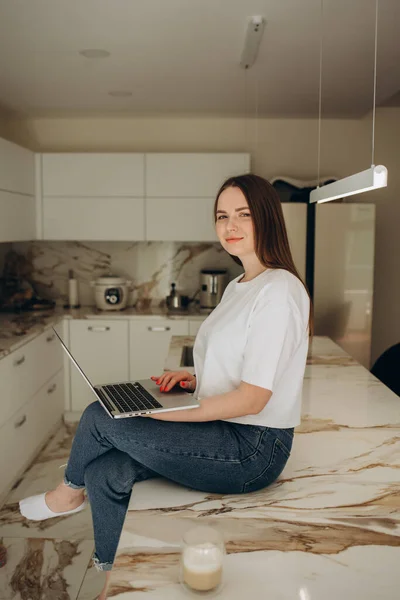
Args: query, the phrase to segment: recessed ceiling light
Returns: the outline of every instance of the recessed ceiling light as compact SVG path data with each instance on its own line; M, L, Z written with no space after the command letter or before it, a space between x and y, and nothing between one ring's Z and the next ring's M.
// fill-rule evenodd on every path
M87 58L104 58L110 56L110 52L100 49L87 49L79 51L79 54Z
M115 97L127 97L132 96L132 92L131 91L123 90L114 90L116 91L112 91L108 92L109 95Z

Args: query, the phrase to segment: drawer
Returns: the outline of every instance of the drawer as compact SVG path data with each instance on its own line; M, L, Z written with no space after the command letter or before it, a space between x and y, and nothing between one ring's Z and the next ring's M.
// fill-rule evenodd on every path
M143 318L144 319L131 320L129 325L130 329L130 379L144 379L162 374L167 357L172 335L188 335L188 320L157 319Z
M0 426L6 421L56 373L63 366L62 348L55 335L51 329L44 332L21 348L0 360L1 403L0 420Z
M196 336L203 322L203 320L189 320L189 336Z
M34 392L38 389L63 366L63 350L61 344L51 328L44 332L32 342L34 344L33 349L35 353L35 371Z
M101 319L73 320L69 322L70 334L70 350L77 362L93 385L128 380L128 322L123 320ZM83 411L85 407L96 399L94 394L84 380L75 365L71 364L71 405L73 411Z
M49 381L5 423L0 427L0 495L9 487L34 458L35 453L51 434L53 428L62 416L64 407L63 371L62 369Z

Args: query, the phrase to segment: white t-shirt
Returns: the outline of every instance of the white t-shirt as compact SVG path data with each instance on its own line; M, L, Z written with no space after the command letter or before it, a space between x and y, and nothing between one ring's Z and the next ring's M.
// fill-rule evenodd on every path
M239 283L243 275L238 276L228 284L219 304L202 324L196 337L193 352L197 382L194 396L198 400L236 390L242 381L273 391L272 395L265 407L259 414L226 419L233 422L279 428L289 428L300 424L302 386L308 349L309 296L299 279L284 269L268 269L250 281Z

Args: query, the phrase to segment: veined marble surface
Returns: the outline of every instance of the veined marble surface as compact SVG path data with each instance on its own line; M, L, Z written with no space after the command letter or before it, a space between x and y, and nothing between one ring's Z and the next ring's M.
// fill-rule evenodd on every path
M111 272L132 281L132 285L128 305L165 298L169 293L171 283L175 282L180 293L193 296L200 287L200 270L206 268L227 268L230 280L240 274L243 270L222 247L218 242L103 242L53 241L38 240L27 242L15 242L8 247L4 257L4 277L16 276L23 277L34 285L36 293L46 298L54 299L63 306L67 299L69 270L72 269L79 283L79 298L82 305L93 304L93 290L90 285L90 281Z
M60 322L63 318L72 319L99 319L103 320L116 319L139 319L145 317L166 318L174 320L186 319L203 321L209 312L194 307L189 310L170 312L164 307L153 306L141 309L131 307L118 311L102 311L93 306L84 306L78 309L65 309L58 307L51 310L16 313L0 313L0 359L14 351L33 339L47 329Z
M222 531L226 544L225 585L217 597L238 600L248 595L256 599L297 600L394 600L400 596L400 399L328 338L315 337L311 345L304 383L302 424L297 428L291 456L283 473L272 486L255 493L239 495L207 494L179 486L161 478L145 481L135 486L117 551L108 597L126 600L175 600L189 597L178 581L181 536L195 524L208 524ZM195 338L173 339L169 359L171 368L177 367L173 360L182 345Z

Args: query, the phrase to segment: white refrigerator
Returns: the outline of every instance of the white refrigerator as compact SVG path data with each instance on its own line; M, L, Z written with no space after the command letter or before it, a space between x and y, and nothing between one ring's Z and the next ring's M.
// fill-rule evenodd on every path
M373 303L375 224L375 206L370 204L343 202L314 205L298 202L283 202L282 205L293 257L300 274L306 281L312 294L314 307L315 334L329 336L365 367L371 369L371 331Z

